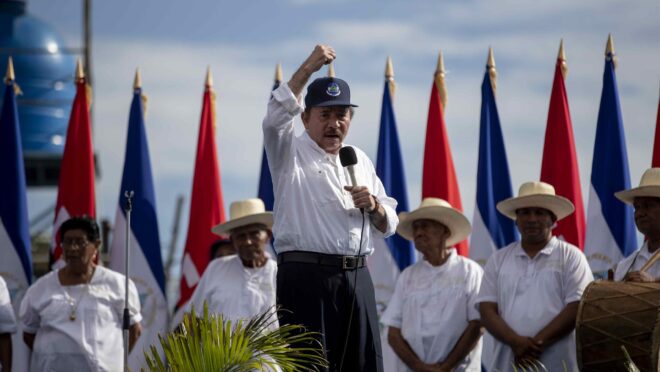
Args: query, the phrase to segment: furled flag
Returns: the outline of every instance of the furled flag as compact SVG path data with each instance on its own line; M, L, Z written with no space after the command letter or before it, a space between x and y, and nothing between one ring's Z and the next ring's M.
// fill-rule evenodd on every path
M258 190L258 196L264 203L267 211L272 211L274 204L274 194L272 180L265 149L262 152L262 158L261 167ZM281 66L278 62L276 69L274 83L272 90L275 90L280 84L282 80L282 71Z
M95 219L96 214L95 203L95 172L90 115L89 110L91 99L91 93L87 85L80 60L78 60L76 68L76 93L71 112L60 170L57 201L56 201L54 225L52 231L52 236L50 262L52 268L60 268L65 264L61 259L62 249L60 243L59 228L62 223L71 217L85 215Z
M392 96L395 89L391 59L387 58L384 89L382 104L380 128L376 166L376 172L382 182L387 193L398 201L397 213L408 211L408 200L405 174L392 102ZM374 243L375 249L368 266L370 272L373 279L378 312L379 316L385 309L394 290L396 281L400 272L415 261L415 253L411 243L397 234L396 234L386 239L376 239ZM382 331L381 338L383 349L384 366L396 366L396 356L387 343L386 329Z
M478 166L477 177L476 206L472 226L470 258L478 262L483 266L493 252L517 240L518 234L514 222L496 210L496 204L500 201L512 197L512 189L507 159L500 122L495 99L496 79L495 64L492 49L489 49L488 62L482 85L482 99L480 127Z
M129 368L135 372L147 367L144 356L144 350L149 350L150 345L158 345L158 333L164 334L168 329L168 311L165 292L165 281L159 236L153 180L147 138L145 128L143 98L139 70L135 74L133 98L130 111L123 173L115 221L115 226L110 253L110 268L125 274L125 246L127 234L126 198L125 191L133 191L130 233L129 276L136 285L141 303L142 323L142 333L129 356Z
M630 180L627 153L615 73L616 62L611 34L607 43L602 93L598 117L593 157L588 209L585 245L585 253L595 277L605 278L608 270L634 251L636 243L635 230L632 207L623 203L613 196L615 192L630 188Z
M208 68L201 117L192 189L189 224L181 267L180 297L177 304L177 309L181 309L189 299L209 262L210 258L209 248L219 238L210 231L212 227L225 221L225 214L220 181L220 171L216 144L215 105L215 96L210 68ZM174 316L175 323L181 317L181 313Z
M553 86L550 100L541 171L541 181L546 182L554 186L557 194L570 200L575 205L575 212L567 217L557 222L557 227L553 230L553 234L582 249L584 248L585 218L577 158L569 107L564 80L567 72L565 56L562 39L555 69Z
M653 150L652 167L660 167L660 99L659 97L657 114L656 121L656 126L654 144Z
M5 89L0 118L0 174L4 175L4 179L0 184L0 252L0 275L6 282L16 315L24 293L32 282L32 269L31 246L28 225L26 186L20 129L15 93L16 87L12 60L10 56L8 60L7 73L5 79ZM22 332L20 328L17 332L12 335L13 353L13 370L27 370L29 352L22 339Z
M470 258L484 266L493 252L517 240L518 235L514 222L496 210L497 202L512 197L512 189L507 159L499 117L495 99L496 81L497 76L492 48L489 48L488 59L485 73L481 88L482 98L480 121L479 149L478 162L476 199L470 243ZM487 371L484 366L491 365L494 338L487 332L484 336L484 342L482 354L482 371Z
M461 197L452 156L444 119L444 111L446 103L446 91L444 79L445 70L441 52L438 57L438 61L431 92L428 114L422 180L422 198L431 197L441 198L447 201L455 208L462 211ZM467 239L456 245L457 253L463 256L468 256L469 248Z

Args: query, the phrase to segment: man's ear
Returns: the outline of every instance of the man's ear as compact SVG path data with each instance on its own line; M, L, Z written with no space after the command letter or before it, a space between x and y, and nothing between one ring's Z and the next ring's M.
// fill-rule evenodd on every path
M301 119L305 128L307 129L308 127L308 125L310 114L308 111L303 111L301 114Z

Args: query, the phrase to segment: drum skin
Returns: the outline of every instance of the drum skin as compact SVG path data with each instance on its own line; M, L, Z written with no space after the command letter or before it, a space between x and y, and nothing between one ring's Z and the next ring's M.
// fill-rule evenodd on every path
M658 372L660 341L660 283L634 283L628 282L594 281L586 288L579 306L576 323L576 340L578 364L582 372L628 371L623 363L627 360L621 348L623 345L640 371Z

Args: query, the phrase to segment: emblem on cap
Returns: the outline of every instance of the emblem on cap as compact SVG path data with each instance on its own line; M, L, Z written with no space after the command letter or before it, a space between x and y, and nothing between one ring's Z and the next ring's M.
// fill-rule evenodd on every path
M336 82L331 82L328 86L326 90L326 92L329 96L336 97L340 95L341 93L339 86Z

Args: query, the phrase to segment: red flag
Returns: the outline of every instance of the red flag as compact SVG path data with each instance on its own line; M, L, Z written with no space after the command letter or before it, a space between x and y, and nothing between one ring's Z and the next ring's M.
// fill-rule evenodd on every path
M90 100L86 83L81 71L81 67L77 67L76 95L72 107L61 165L51 247L51 268L62 267L64 262L60 260L62 252L60 243L59 228L62 223L71 217L85 215L95 218L95 171L89 106Z
M217 155L215 117L215 95L212 88L212 81L209 69L204 94L193 181L188 231L183 256L181 270L180 297L176 308L180 308L188 301L210 260L209 250L212 243L219 238L210 231L212 227L225 221L224 207L221 188L219 163Z
M585 228L585 218L574 139L572 125L562 69L565 62L563 55L563 48L560 48L560 56L557 60L549 108L541 171L541 181L554 185L556 194L567 198L575 205L575 212L557 223L557 227L553 230L553 234L584 250Z
M660 100L659 98L657 115L656 122L656 126L654 143L652 163L652 167L660 167Z
M462 204L457 179L443 115L443 110L436 81L434 81L431 92L428 115L422 179L422 198L433 197L445 199L455 208L462 211ZM456 245L458 254L467 257L469 252L468 241L465 240Z

